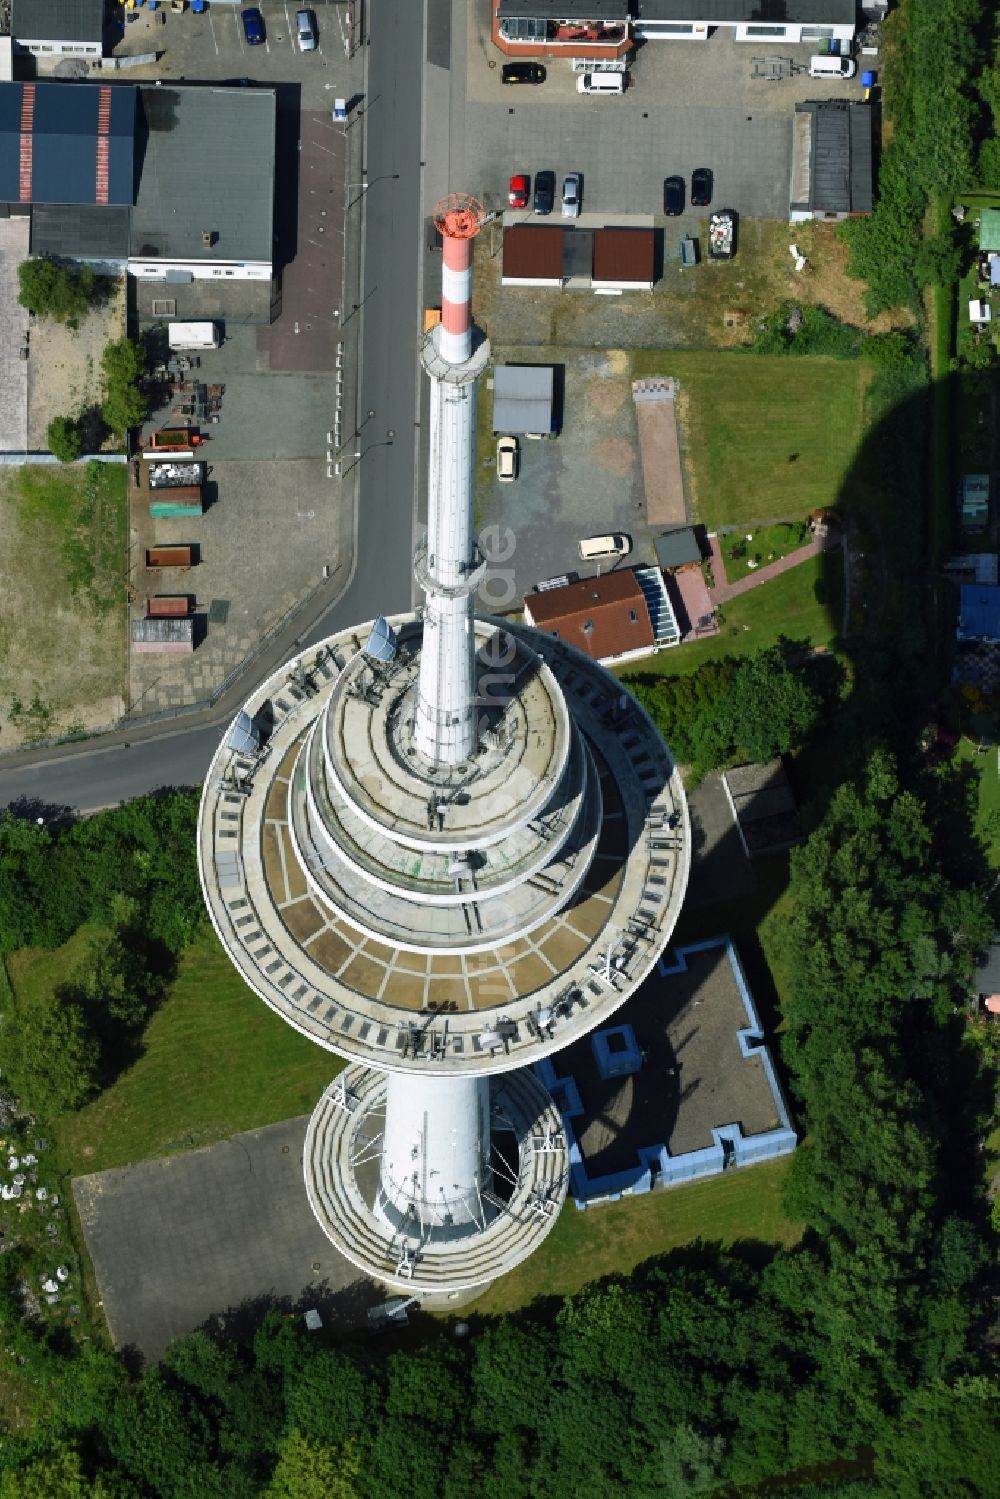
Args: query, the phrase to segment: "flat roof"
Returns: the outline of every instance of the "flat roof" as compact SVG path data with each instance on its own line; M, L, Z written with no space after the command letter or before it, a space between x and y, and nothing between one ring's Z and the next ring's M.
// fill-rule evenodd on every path
M593 231L593 279L595 283L607 283L652 286L654 279L654 230L650 228L604 228Z
M661 568L679 567L692 563L700 563L702 559L702 552L694 526L682 526L664 532L654 538L654 546L658 563Z
M137 90L133 87L74 81L42 81L34 83L0 82L0 202L49 203L132 204L134 196L134 152ZM23 136L31 141L29 150L23 150ZM22 122L31 126L22 133Z
M11 34L20 41L102 42L105 0L13 0Z
M543 280L561 284L563 276L563 230L556 226L514 225L503 230L503 275L504 279Z
M130 214L128 206L102 206L82 204L40 204L34 206L31 216L31 253L35 255L68 256L84 260L126 260L128 255Z
M132 258L265 263L272 262L276 100L273 88L172 85L140 87L145 136L141 178L133 215L130 251ZM204 242L205 234L213 236L211 245Z
M806 158L808 181L807 198L796 197L795 204L805 202L809 208L828 213L868 213L873 207L873 165L874 149L871 108L868 104L846 100L803 101L795 106L795 122L805 115L810 120ZM797 135L796 145L800 165L805 143ZM802 193L797 170L794 192Z
M623 23L628 19L629 0L500 0L495 9L500 19L537 18L560 21L596 21L606 24L614 22Z
M625 569L531 595L525 601L525 609L538 629L583 651L595 661L611 658L632 650L653 649L655 638L644 594L632 569Z
M630 9L637 20L672 20L738 24L749 22L774 25L806 23L856 24L856 0L631 0Z
M494 367L493 414L493 428L495 432L520 434L551 431L554 375L553 367L546 365L500 365Z

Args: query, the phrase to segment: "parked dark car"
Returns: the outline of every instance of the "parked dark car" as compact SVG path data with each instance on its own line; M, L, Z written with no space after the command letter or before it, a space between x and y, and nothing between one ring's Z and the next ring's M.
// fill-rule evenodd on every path
M542 84L546 78L546 70L544 66L531 62L514 62L503 65L501 73L501 80L503 84Z
M265 40L264 22L261 12L258 7L249 7L242 10L241 17L246 42L250 46L263 44Z
M556 182L554 172L549 170L536 172L533 206L534 213L540 215L547 215L552 212L554 204Z
M703 167L694 170L691 179L690 203L692 207L704 207L709 206L712 200L713 186L713 174L711 169Z
M668 216L677 216L683 212L685 201L685 183L682 177L674 175L664 180L664 214Z

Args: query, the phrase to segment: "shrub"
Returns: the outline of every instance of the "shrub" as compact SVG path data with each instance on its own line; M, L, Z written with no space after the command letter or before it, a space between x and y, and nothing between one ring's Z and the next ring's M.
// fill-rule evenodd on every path
M18 303L39 316L50 317L59 322L67 322L85 313L95 296L97 278L89 267L74 269L59 264L48 256L20 263L18 268L19 288Z
M61 462L66 463L72 462L80 456L82 446L79 426L72 417L60 416L54 418L49 424L47 430L47 440L50 452Z

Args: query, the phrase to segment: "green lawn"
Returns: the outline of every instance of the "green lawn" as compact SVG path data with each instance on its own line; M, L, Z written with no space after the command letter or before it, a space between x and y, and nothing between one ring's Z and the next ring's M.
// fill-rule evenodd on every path
M1000 867L1000 768L997 763L1000 752L995 744L991 744L984 754L978 754L974 743L969 738L962 738L955 752L960 759L973 765L979 776L979 806L975 824L976 830L987 846L989 862L993 868Z
M783 1159L693 1184L579 1211L569 1202L546 1241L524 1264L492 1285L474 1305L474 1311L488 1315L507 1313L543 1296L565 1296L608 1274L629 1274L641 1261L699 1240L727 1245L750 1240L789 1245L798 1240L802 1228L785 1217L781 1208L781 1185L788 1161Z
M657 653L620 671L621 676L655 674L671 675L692 672L707 660L753 652L774 644L782 635L794 640L809 640L815 647L833 644L839 633L842 593L842 559L839 551L816 556L724 605L724 621L720 635Z
M759 568L781 559L811 541L805 520L801 522L789 521L770 526L740 529L720 535L719 540L725 563L726 579L730 584L750 575Z
M680 382L680 407L685 463L697 517L709 527L803 516L815 508L836 505L844 479L859 450L863 431L865 393L872 371L864 361L711 352L639 351L632 356L633 376L672 375Z
M273 1013L243 984L212 933L207 933L183 955L177 979L146 1030L144 1056L87 1107L56 1122L55 1130L65 1169L74 1174L108 1168L201 1145L310 1111L343 1062L304 1038ZM11 965L11 979L20 992L26 967L50 979L67 962L66 953L77 942L76 938L56 955L27 955L34 960L26 965L19 954Z

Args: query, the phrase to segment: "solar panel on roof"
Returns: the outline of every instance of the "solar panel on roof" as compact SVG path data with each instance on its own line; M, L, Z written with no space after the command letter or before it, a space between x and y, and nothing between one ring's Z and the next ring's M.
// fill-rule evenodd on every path
M261 738L259 730L253 719L245 710L240 710L228 736L227 746L239 754L256 754L260 748Z

